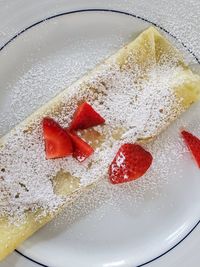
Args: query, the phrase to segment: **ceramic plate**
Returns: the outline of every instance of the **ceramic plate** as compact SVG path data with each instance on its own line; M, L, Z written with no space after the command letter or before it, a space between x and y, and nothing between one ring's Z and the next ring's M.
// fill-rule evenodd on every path
M141 266L159 257L178 244L198 224L200 211L200 197L199 190L200 186L199 171L187 152L182 147L181 141L178 137L180 127L187 127L197 133L200 129L197 123L200 119L200 105L196 105L171 127L161 137L164 143L162 145L168 152L167 156L169 160L164 159L162 167L152 180L143 180L127 185L117 186L113 189L105 183L84 195L72 206L67 207L66 211L57 219L42 229L18 248L18 253L43 266L70 267L88 267ZM58 14L30 27L3 47L0 52L0 62L4 62L0 67L1 92L0 103L0 129L3 134L41 105L51 98L106 57L113 53L124 44L131 40L143 30L152 25L148 20L122 12L112 10L80 10L78 11ZM159 30L186 53L190 54L189 59L196 63L195 56L190 53L172 36L157 25ZM176 140L177 140L169 144L169 140Z

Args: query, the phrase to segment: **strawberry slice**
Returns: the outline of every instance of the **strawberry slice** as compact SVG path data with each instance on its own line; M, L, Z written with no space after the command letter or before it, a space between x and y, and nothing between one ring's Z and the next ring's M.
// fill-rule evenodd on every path
M148 169L151 165L153 159L151 154L139 145L135 144L130 144L128 143L121 146L116 155L109 168L109 176L111 183L115 184L127 182L134 180L140 177L145 174Z
M94 152L93 148L77 135L73 132L69 132L69 134L73 143L74 150L73 155L73 157L77 159L80 162L82 162L87 158Z
M73 118L72 122L70 126L70 130L86 129L88 128L102 124L105 122L105 119L100 116L92 107L92 106L87 103L86 101L79 106L74 115Z
M45 145L46 159L48 159L61 158L72 154L73 152L73 148L71 140L68 134L57 122L50 118L46 117L47 118L44 118L42 122L43 130Z
M184 140L187 146L191 152L193 156L196 161L199 168L200 168L200 139L195 136L192 134L186 131L182 131L181 133Z

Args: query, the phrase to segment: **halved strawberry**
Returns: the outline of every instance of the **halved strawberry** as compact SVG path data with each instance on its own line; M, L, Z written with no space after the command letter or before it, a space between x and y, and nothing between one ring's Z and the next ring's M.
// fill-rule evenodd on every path
M80 162L82 162L87 158L94 152L93 148L77 135L73 132L69 132L69 134L71 138L73 145L74 149L73 156L75 158Z
M192 134L186 131L182 131L181 133L184 140L187 146L191 152L194 157L194 158L196 161L199 168L200 168L200 139L198 138Z
M135 144L130 144L128 143L121 146L116 155L109 168L109 176L111 183L115 184L127 182L134 180L140 177L145 174L148 169L151 165L153 159L151 154L139 145Z
M100 116L86 101L79 106L74 115L73 118L72 122L70 126L70 130L86 129L88 128L102 124L105 122L105 119Z
M67 132L55 121L51 118L45 117L42 122L43 130L45 145L46 159L48 159L61 158L72 154L73 152L73 148L71 140Z

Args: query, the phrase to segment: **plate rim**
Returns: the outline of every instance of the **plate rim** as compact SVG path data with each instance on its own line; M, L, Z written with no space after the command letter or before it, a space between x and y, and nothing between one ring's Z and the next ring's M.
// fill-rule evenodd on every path
M7 41L0 47L0 51L1 51L13 41L22 34L28 30L42 23L52 19L66 15L75 14L75 13L92 12L103 12L116 13L136 18L145 22L149 23L159 29L166 33L184 47L194 58L198 64L200 64L200 60L192 50L191 48L190 48L182 41L164 27L148 19L141 16L139 16L131 12L128 12L116 9L104 8L88 8L86 9L76 9L55 14L51 16L49 16L34 23L23 29L17 33ZM180 239L177 243L167 250L161 254L141 264L136 266L137 267L141 267L153 262L160 258L175 248L187 238L200 223L200 219L185 236ZM16 248L15 252L26 259L40 266L45 267L51 267L37 261L21 252L17 249Z

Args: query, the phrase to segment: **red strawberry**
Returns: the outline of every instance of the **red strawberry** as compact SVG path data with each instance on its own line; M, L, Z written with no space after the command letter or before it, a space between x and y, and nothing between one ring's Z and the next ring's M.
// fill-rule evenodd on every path
M184 140L187 146L191 152L195 159L197 163L199 168L200 168L200 139L197 138L197 137L190 133L186 131L182 131L181 133Z
M92 147L83 140L77 135L73 132L69 132L69 134L73 143L74 148L73 157L77 159L80 162L82 162L91 155L94 151Z
M73 148L71 140L67 132L56 122L52 119L48 117L44 118L42 123L43 127L43 131L45 144L46 160L47 159L61 158L72 154L73 152Z
M74 115L70 128L70 130L86 129L91 127L99 125L105 122L104 118L101 117L86 101L79 106Z
M140 146L141 145L133 144L129 144L129 143L121 146L116 155L109 168L109 176L111 183L115 184L127 182L134 180L140 177L146 173L151 164L153 159L151 154Z

